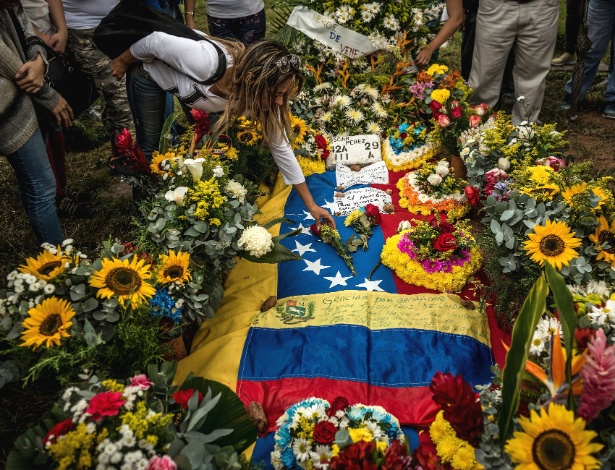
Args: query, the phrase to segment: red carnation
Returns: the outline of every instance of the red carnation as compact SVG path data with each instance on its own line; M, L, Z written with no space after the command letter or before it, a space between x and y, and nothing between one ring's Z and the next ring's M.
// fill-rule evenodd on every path
M455 227L450 223L445 221L443 222L441 222L439 226L439 231L444 234L445 233L452 233L455 231Z
M429 106L430 106L430 108L434 113L438 111L442 108L442 104L435 100L432 100Z
M441 233L432 243L435 250L442 252L444 252L456 249L458 244L456 237L450 233Z
M69 432L73 430L75 426L72 419L68 418L58 423L52 427L45 437L42 444L46 447L48 443L52 444L60 437Z
M468 185L469 186L466 186L464 190L466 197L472 206L477 207L479 206L480 202L480 191L477 187Z
M401 134L400 132L400 139L405 140L407 138L407 134L406 132L402 132Z
M439 224L439 217L437 217L433 215L429 215L426 220L426 222L432 226L434 228L438 228Z
M342 396L338 396L332 402L330 407L327 411L327 416L331 417L335 416L338 411L344 411L349 406L349 402L346 398Z
M313 234L319 237L320 237L320 227L317 226L315 222L314 224L311 225L310 230Z
M314 440L320 444L331 445L335 439L335 435L338 429L335 425L327 421L321 421L316 424L314 428L313 435Z
M339 470L343 469L358 470L376 470L377 466L371 461L371 456L375 449L375 444L372 442L361 441L345 447L343 451L336 457L333 457L330 462L330 466L331 470Z
M114 416L118 414L122 406L126 401L121 392L112 392L110 391L97 394L91 399L86 412L90 414L94 420L98 421L105 416Z
M188 402L190 398L195 394L195 390L191 388L188 389L177 391L172 396L176 403L183 409L188 407ZM198 395L198 404L200 404L204 397L202 393L199 390Z

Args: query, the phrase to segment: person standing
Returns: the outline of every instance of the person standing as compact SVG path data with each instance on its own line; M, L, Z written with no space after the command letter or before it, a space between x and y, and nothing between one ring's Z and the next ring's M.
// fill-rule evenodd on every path
M206 12L208 19L208 26L210 35L221 38L235 39L246 45L252 44L256 41L265 37L266 25L266 19L264 5L264 0L206 0ZM189 3L186 1L186 10L189 11Z
M516 98L513 110L512 123L517 125L524 121L536 121L543 101L547 77L556 42L558 22L558 0L480 0L476 24L476 34L473 59L469 82L474 91L472 98L473 102L478 103L484 102L491 107L497 104L506 63L510 51L514 46L515 60L513 71Z
M132 117L127 97L125 80L116 80L111 74L111 60L101 51L96 47L92 39L94 31L101 21L117 4L117 0L98 0L94 1L74 0L62 0L68 31L68 50L84 73L94 80L103 105L102 122L111 142L112 155L110 156L109 165L112 174L131 174L130 169L125 166L122 158L118 155L116 147L116 134L132 126Z
M580 28L581 12L581 5L584 3L579 0L566 0L565 38L565 43L564 50L561 56L554 58L551 63L554 66L558 66L571 65L575 63L575 52Z

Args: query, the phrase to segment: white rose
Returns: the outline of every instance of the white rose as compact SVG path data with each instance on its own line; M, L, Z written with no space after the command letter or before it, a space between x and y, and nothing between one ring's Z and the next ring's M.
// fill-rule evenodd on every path
M442 182L442 178L440 175L436 174L431 174L427 179L428 182L433 186L437 186Z
M442 177L444 177L448 175L449 174L449 170L448 163L444 164L439 163L436 168L436 173Z
M504 171L508 171L511 165L508 159L504 157L502 157L498 159L498 168Z

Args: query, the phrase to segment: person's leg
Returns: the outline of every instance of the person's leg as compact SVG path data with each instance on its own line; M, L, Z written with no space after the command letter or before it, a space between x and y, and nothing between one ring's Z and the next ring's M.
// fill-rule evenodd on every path
M504 0L481 0L477 16L473 60L468 84L473 88L472 103L485 103L491 107L495 105L499 99L502 80L506 62L510 51L515 40L516 28L518 13L518 3Z
M517 97L523 96L525 98L522 103L518 100L514 104L512 122L516 125L525 120L535 121L540 111L544 97L547 75L550 69L550 60L553 55L557 37L557 33L559 9L557 0L536 0L532 2L519 5L520 10L519 23L515 53L515 65L513 69L514 86Z
M264 9L256 14L237 19L237 39L246 46L264 38L266 29L266 20L265 11Z
M580 9L583 2L579 0L566 0L566 9L565 32L565 43L564 52L574 55L576 50L577 40L580 27L581 13Z
M233 19L216 18L208 15L208 26L211 36L222 38L233 39L237 39L234 29L233 23Z
M466 12L466 19L464 23L464 28L462 37L461 52L461 73L463 78L467 81L469 78L472 65L475 38L476 22L476 13Z
M151 80L148 75L141 66L137 65L130 70L127 75L127 88L130 106L134 119L136 134L136 141L143 152L146 158L151 159L152 153L159 148L159 143L165 119L165 112L167 101L167 93Z
M27 216L39 242L47 242L55 245L62 243L63 237L56 209L56 188L55 177L51 168L42 136L38 128L27 142L15 152L7 156L8 161L14 169L18 185L21 201Z
M588 11L587 26L588 24L588 36L591 42L591 46L584 60L584 75L580 93L581 101L594 80L601 61L607 50L615 28L613 21L613 11L615 4L608 1L594 0L590 0ZM568 101L572 91L572 77L565 85L566 98Z

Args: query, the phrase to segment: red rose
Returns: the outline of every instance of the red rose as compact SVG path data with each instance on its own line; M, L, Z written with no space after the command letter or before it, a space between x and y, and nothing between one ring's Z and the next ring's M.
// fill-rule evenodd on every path
M172 396L176 403L183 409L188 407L188 402L190 398L195 394L195 390L191 388L188 389L177 391ZM203 399L203 395L199 390L198 395L198 403L200 404Z
M453 250L457 247L457 240L455 236L449 233L441 233L432 243L435 250L443 252Z
M315 441L321 444L330 445L332 444L335 438L335 435L338 429L335 425L327 421L321 421L315 425L313 433L313 437Z
M86 412L90 414L94 420L98 421L105 416L114 416L118 414L121 407L126 401L121 392L112 392L110 391L97 394L91 399Z
M325 149L322 153L321 158L324 160L326 160L330 154L330 151L327 149Z
M75 426L72 420L69 418L58 423L52 427L45 437L43 441L44 446L47 446L48 443L53 443L61 436L73 430Z
M400 132L400 139L404 140L405 139L407 138L407 134L406 132L402 132L401 134Z
M464 191L467 198L471 205L477 207L480 203L480 190L476 187L469 185L465 187Z
M476 115L471 115L469 118L469 127L472 128L476 128L481 122L481 117Z
M314 235L320 237L320 229L315 223L311 225L310 230Z
M333 457L330 462L330 466L331 470L337 470L346 469L355 470L376 470L377 466L370 460L375 449L375 444L372 442L361 441L345 447L341 453L337 457Z
M437 116L437 121L440 126L440 127L444 128L449 126L450 124L450 119L446 116L442 114L441 114Z
M318 134L314 137L318 148L325 149L327 148L327 142L325 138L322 134Z
M434 215L429 215L426 220L426 222L432 226L434 228L438 228L439 224L439 215L437 219Z
M339 396L332 401L330 408L327 411L327 416L331 417L335 416L338 411L344 411L349 405L348 401L345 397Z
M455 227L451 224L448 222L441 222L439 226L439 229L442 234L447 233L452 233L455 231Z
M457 106L455 107L451 107L451 116L453 119L457 119L461 117L463 113L462 107L461 106Z
M442 104L435 100L432 100L429 106L432 111L434 113L438 111L442 108Z

